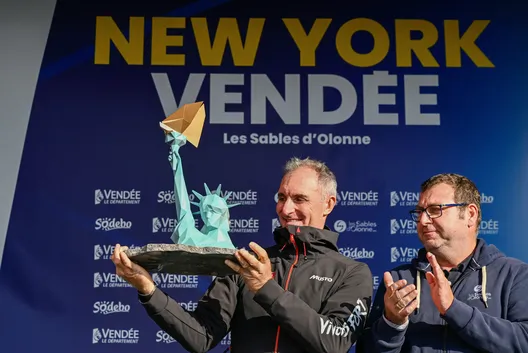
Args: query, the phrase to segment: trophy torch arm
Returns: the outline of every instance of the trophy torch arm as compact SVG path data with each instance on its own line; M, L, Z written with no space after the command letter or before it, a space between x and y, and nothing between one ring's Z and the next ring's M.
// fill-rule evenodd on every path
M182 234L195 227L195 221L190 206L189 196L185 181L181 159L179 153L179 149L185 142L181 143L181 139L175 139L171 141L171 150L169 158L172 166L174 178L174 191L176 212L177 224L173 236L179 239Z

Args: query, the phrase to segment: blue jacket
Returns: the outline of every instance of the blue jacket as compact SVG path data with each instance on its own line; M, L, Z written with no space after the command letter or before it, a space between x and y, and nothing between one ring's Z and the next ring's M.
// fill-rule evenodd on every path
M455 300L444 316L440 315L431 298L429 285L424 274L431 270L423 248L419 251L418 256L411 263L393 269L391 273L395 282L400 279L406 279L408 284L415 283L419 292L419 308L409 316L409 324L405 330L401 331L388 325L383 318L385 288L382 283L377 292L364 334L357 343L356 353L388 352L394 353L443 352L498 352L503 353L528 352L528 265L516 259L507 257L493 245L487 245L483 239L478 239L478 243L473 259L457 281L452 286Z

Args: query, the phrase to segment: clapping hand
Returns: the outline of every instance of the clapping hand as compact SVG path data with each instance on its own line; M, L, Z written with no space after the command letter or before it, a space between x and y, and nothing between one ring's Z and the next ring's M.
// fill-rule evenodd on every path
M417 294L418 294L414 284L407 285L407 281L403 279L396 282L394 282L390 272L385 272L383 277L386 290L384 297L385 317L394 324L401 325L406 323L410 314L415 310L418 304Z
M436 307L440 314L444 315L454 301L454 296L451 287L451 285L447 278L446 278L442 269L438 263L435 256L431 253L427 253L427 258L430 264L431 264L432 272L427 272L426 275L427 282L429 283L431 290L431 296L434 303Z

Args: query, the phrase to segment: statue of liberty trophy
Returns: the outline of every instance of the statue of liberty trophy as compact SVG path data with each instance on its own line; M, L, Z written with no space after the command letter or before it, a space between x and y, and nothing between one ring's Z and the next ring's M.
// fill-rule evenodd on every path
M234 273L224 262L227 258L238 263L234 253L236 249L229 236L229 209L239 204L227 204L228 195L221 196L221 184L212 192L208 186L204 184L205 191L204 195L192 190L198 202L190 202L183 171L182 159L179 152L181 147L185 145L187 141L198 148L206 115L203 101L184 105L160 123L165 135L165 141L170 147L169 160L174 176L174 189L177 224L170 238L174 244L149 244L140 248L126 249L126 255L134 262L145 268L148 272L159 272L190 275L204 275L223 276ZM204 224L201 229L196 229L194 215L200 215ZM199 209L195 212L191 212L191 204Z

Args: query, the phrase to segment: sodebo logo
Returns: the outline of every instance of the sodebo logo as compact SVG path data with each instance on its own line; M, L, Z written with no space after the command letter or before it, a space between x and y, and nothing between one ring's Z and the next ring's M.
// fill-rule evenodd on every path
M131 221L127 221L122 218L119 219L115 218L110 218L106 217L108 218L98 218L95 222L95 229L98 230L109 231L121 229L129 229L133 226Z
M105 315L117 313L129 313L130 311L130 305L125 305L120 302L120 301L116 303L113 301L98 301L94 303L93 308L93 313L96 314L100 314Z
M348 247L346 248L339 248L339 252L343 255L350 258L357 259L371 259L374 257L375 253L374 251L370 251L364 248L356 248Z
M167 344L176 342L175 339L164 331L163 330L159 330L156 334L156 342L159 343L163 343Z
M487 195L483 193L481 193L481 204L489 204L493 203L494 199L494 197L489 195Z
M175 195L173 190L166 190L164 191L160 191L157 196L157 203L174 204L175 202ZM196 196L192 193L188 195L189 201L194 201L194 200Z

